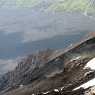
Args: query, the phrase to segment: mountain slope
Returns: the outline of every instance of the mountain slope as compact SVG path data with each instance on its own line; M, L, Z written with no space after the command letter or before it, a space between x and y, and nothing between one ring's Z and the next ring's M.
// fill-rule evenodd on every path
M38 0L40 1L36 0L10 0L4 1L6 0L1 0L0 3L0 7L3 8L5 7L6 9L6 7L11 8L9 7L20 8L24 8L22 7L27 8L33 8L35 10L36 9L40 10L44 10L48 11L46 10L59 11L77 11L75 10L79 11L83 11L82 12L86 11L91 12L95 12L94 10L95 8L95 1L93 0L77 0L79 1L73 0L47 0L49 1L45 0Z
M46 93L48 90L50 94L48 95L53 95L52 93L57 91L54 91L54 89L57 89L61 91L61 92L61 95L63 95L62 93L67 93L66 95L68 95L68 92L70 93L75 93L77 92L75 91L80 91L80 87L78 90L74 90L75 88L92 79L95 78L95 70L94 70L86 65L89 61L95 57L95 48L94 50L95 44L95 36L92 37L92 35L85 39L70 48L64 51L61 50L61 54L60 51L58 51L46 50L48 51L37 53L39 54L29 56L25 59L19 63L15 70L6 74L2 77L0 79L0 88L1 92L0 95L30 95L34 93L36 94L38 93ZM83 92L85 92L86 89L83 88ZM71 94L71 95L75 95L73 94ZM81 95L81 94L77 94L79 95ZM44 94L40 94L42 95ZM57 94L53 94L55 95ZM86 67L88 68L85 68Z
M56 3L52 4L51 9L53 9L61 11L63 10L64 11L82 11L82 12L86 11L90 12L94 12L95 1L93 0L77 0L79 1L73 0L58 0L60 1L56 1Z

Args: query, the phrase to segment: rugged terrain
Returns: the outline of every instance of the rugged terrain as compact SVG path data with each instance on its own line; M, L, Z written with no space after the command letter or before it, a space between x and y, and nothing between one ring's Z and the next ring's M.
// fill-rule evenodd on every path
M9 72L3 75L0 79L0 95L45 95L43 94L48 95L94 95L95 89L94 84L95 86L94 82L90 85L91 82L89 81L95 81L94 79L95 77L95 61L93 62L95 55L95 36L92 36L95 34L92 34L85 39L76 44L71 46L65 50L56 50L56 51L48 49L46 51L42 51L38 53L30 55L22 60L15 69L15 70ZM88 87L87 85L86 87L86 83L89 83Z

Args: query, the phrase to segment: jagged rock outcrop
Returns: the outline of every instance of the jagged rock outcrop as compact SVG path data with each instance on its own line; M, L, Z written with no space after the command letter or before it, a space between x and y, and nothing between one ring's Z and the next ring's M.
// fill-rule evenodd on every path
M4 75L0 78L0 90L2 90L7 89L7 90L16 88L20 86L21 85L29 84L31 81L35 80L35 76L32 76L32 71L33 73L36 69L40 69L39 68L44 66L47 61L49 60L49 56L55 51L48 49L47 50L38 52L38 53L30 55L22 59L21 60L20 64L19 62L18 65L15 69L15 70L9 72Z

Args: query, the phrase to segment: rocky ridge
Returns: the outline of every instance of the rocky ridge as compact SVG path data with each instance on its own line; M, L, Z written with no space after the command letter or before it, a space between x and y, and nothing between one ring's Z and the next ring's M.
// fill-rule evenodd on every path
M92 62L95 56L95 36L92 37L92 34L91 37L86 38L88 39L83 40L75 45L64 51L61 51L61 53L58 51L49 50L42 52L41 52L35 56L33 55L31 55L21 61L18 65L13 71L9 72L0 78L0 88L1 92L0 95L45 95L43 94L48 95L94 95L94 83L93 85L89 85L89 87L85 88L83 84L87 83L94 79L95 77L95 69L91 68L94 66L95 62ZM92 64L91 66L87 65L88 63ZM91 93L93 94L88 94ZM83 85L83 88L82 86Z

